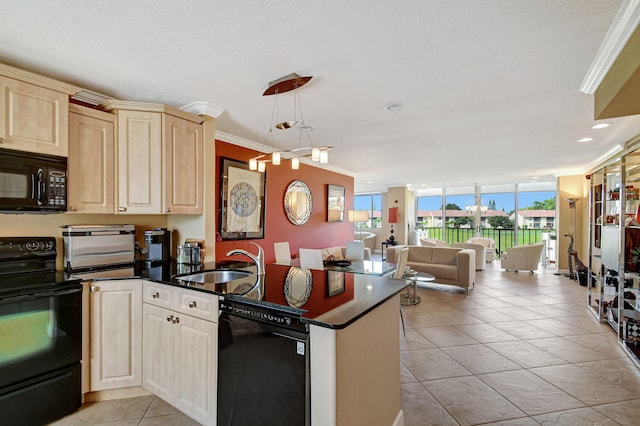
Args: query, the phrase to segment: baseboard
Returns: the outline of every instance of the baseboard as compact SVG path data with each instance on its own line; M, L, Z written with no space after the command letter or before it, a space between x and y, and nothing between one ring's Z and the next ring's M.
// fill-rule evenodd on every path
M392 426L404 426L404 418L403 411L401 408Z
M132 387L98 391L90 392L84 395L83 402L85 403L127 398L152 395L152 393L140 386Z

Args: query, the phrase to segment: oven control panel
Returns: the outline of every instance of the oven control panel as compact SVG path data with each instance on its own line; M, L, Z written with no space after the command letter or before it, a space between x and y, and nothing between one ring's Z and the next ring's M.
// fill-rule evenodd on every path
M7 258L22 257L27 256L37 258L48 255L56 255L56 242L54 237L0 237L0 261Z

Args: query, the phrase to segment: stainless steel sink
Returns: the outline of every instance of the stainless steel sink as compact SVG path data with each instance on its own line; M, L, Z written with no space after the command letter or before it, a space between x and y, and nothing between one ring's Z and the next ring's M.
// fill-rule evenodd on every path
M180 281L199 283L223 283L246 277L253 274L251 272L236 270L211 270L198 273L176 277Z

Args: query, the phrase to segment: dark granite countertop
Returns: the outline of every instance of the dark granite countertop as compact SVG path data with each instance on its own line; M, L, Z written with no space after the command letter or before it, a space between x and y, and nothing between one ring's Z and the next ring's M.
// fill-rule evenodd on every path
M255 267L252 263L230 261L207 263L201 266L179 265L172 261L166 262L138 262L136 274L143 278L162 283L218 295L235 302L255 305L288 313L298 315L303 322L336 329L344 328L391 298L399 294L406 286L406 282L378 276L322 270L309 270L291 266L271 264L266 266L265 274L260 277L254 274L224 283L210 283L202 284L185 280L184 275L217 269L240 270L255 272Z

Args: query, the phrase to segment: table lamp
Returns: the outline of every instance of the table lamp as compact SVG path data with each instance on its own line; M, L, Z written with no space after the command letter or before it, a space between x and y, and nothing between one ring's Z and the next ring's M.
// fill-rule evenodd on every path
M388 242L393 245L396 245L395 241L393 225L398 223L398 215L399 208L397 207L391 207L388 211L388 221L391 225L390 236L388 239Z

